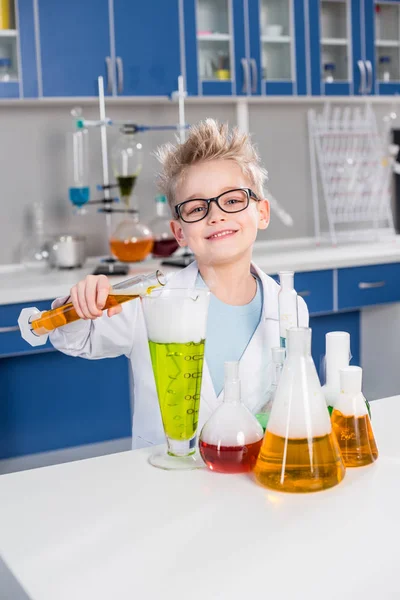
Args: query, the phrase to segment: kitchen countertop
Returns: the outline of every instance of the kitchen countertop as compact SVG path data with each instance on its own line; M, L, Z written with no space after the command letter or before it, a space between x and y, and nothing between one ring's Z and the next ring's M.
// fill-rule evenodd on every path
M400 236L396 236L392 241L377 243L363 243L345 244L334 247L327 245L316 246L313 238L307 238L279 241L264 241L256 242L253 255L254 262L268 274L273 274L281 270L308 271L396 262L400 262ZM45 269L29 270L20 265L0 266L0 304L7 304L51 299L68 294L73 285L92 271L99 260L92 258L87 260L84 268L64 271ZM150 259L143 262L131 265L132 274L151 271L160 267L160 261ZM177 268L162 267L164 272L171 272ZM125 277L112 278L115 283Z
M336 487L315 494L293 495L271 491L256 485L249 475L222 475L203 470L184 472L166 472L150 466L147 461L150 448L0 476L0 597L15 600L132 600L170 600L185 597L195 600L240 600L264 596L279 600L338 600L385 600L400 597L396 543L400 536L398 501L400 489L400 445L398 433L400 418L400 396L372 402L372 422L380 454L376 463L367 467L347 470L344 480Z

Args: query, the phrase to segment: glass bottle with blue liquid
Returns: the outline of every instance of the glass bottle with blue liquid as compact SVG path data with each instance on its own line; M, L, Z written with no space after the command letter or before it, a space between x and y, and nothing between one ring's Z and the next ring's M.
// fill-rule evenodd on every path
M90 200L89 173L89 139L87 127L85 128L83 119L80 118L81 113L80 109L73 109L71 113L75 120L75 129L67 134L67 152L68 174L69 198L72 204L77 208L78 212L83 212L82 207Z

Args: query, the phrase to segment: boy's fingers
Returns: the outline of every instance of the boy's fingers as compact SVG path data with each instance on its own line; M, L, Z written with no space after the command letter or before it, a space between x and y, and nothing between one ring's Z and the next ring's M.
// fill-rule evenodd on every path
M96 284L97 292L97 298L96 302L97 308L101 310L104 306L107 298L110 292L110 284L107 277L104 275L100 275L97 279L97 286Z
M77 290L76 286L73 286L70 291L70 297L77 314L81 318L85 318L83 313L80 307L78 297Z
M118 305L108 309L107 313L109 317L111 317L122 312L122 306L120 305Z
M76 287L77 289L77 293L79 305L83 314L85 319L91 319L92 315L87 305L86 296L86 280L83 280L78 283Z
M88 313L87 316L92 319L101 316L101 311L97 307L96 301L97 291L97 277L92 275L88 275L84 281L84 296ZM81 303L82 308L84 308Z

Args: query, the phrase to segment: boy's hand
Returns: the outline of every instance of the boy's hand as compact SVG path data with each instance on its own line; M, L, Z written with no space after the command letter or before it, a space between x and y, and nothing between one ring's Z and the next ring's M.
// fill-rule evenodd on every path
M110 292L111 286L108 278L104 275L95 276L89 274L86 278L71 288L70 294L73 305L80 318L87 319L95 319L103 315L102 310L105 304L107 297ZM122 306L118 305L108 309L107 313L109 317L122 312Z

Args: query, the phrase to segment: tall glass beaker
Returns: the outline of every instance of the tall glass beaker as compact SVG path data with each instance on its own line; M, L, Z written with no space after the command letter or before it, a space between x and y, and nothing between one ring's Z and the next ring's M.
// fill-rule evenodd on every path
M209 291L205 289L179 289L165 288L161 290L155 290L142 300L142 304L148 336L150 353L163 425L167 443L167 451L155 453L149 460L152 465L168 470L193 469L205 466L197 451L196 445L203 367L206 327L209 298Z
M344 478L345 468L337 440L333 432L325 400L311 355L311 329L299 327L288 329L288 337L287 356L276 393L262 447L254 471L257 481L267 487L281 491L302 493L323 490L338 484Z

